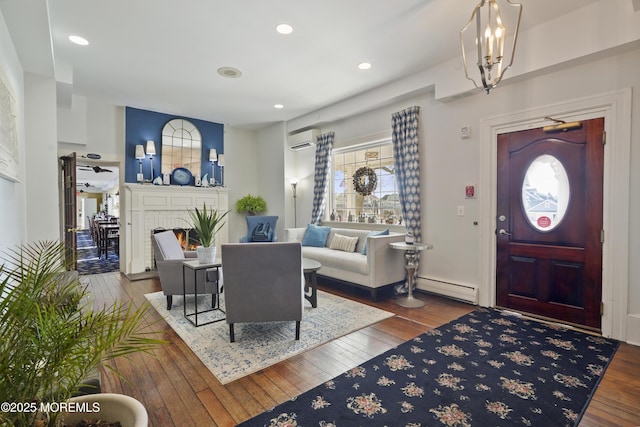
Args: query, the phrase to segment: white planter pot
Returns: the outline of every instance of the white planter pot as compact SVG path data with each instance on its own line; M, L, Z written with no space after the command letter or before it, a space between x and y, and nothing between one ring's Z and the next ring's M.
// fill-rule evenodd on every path
M106 393L99 393L70 398L70 402L78 403L80 407L89 409L85 412L71 412L64 415L64 419L66 423L71 423L86 419L99 419L110 422L119 421L123 427L148 427L148 415L146 410L142 403L132 397L120 394ZM100 409L96 413L95 409Z
M198 259L200 264L211 264L215 262L217 253L217 247L214 245L209 247L198 246L196 249Z

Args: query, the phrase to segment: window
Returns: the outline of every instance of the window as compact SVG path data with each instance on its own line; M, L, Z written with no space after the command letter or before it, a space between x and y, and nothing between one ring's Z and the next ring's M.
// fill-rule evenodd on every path
M396 185L394 161L391 141L380 144L352 149L344 149L334 150L332 161L332 177L329 210L331 220L337 221L399 224L402 218L398 191ZM373 170L376 176L376 184L371 194L366 196L356 192L353 181L353 177L357 170L363 167L367 167Z

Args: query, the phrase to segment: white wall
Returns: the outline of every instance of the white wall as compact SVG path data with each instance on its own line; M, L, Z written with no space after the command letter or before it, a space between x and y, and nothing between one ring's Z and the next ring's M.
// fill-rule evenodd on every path
M71 108L57 107L57 138L60 155L76 152L79 156L89 153L96 153L102 156L102 161L120 163L121 170L124 171L125 133L125 111L124 107L107 104L96 100L74 95L72 99ZM121 183L124 180L122 172Z
M286 135L285 124L281 121L255 133L257 137L255 149L252 155L256 158L257 174L257 186L255 194L264 198L267 203L268 210L265 214L274 215L279 217L276 227L276 236L283 236L283 232L285 221L285 196L284 192L285 180L285 155L284 155Z
M259 167L260 158L257 154L257 137L256 132L225 126L224 135L224 152L226 165L224 173L224 182L228 192L229 208L231 212L227 215L229 228L229 242L238 242L240 237L246 235L246 223L244 214L238 214L235 210L235 202L240 198L249 193L258 195Z
M55 79L26 72L25 79L25 131L26 151L25 173L27 208L27 242L42 240L62 240L60 212L59 188L58 175L60 169L59 165L56 135L56 86Z
M24 179L25 175L25 144L24 89L23 70L12 42L4 17L0 10L0 72L5 83L14 96L18 112L17 123L17 131L19 151L19 162L22 168L20 182L15 183L0 177L0 251L5 251L25 241L27 233L26 228L26 184Z

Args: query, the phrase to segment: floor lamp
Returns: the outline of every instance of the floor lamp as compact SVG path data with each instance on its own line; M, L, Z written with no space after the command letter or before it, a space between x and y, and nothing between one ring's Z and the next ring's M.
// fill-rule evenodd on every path
M294 228L298 227L297 226L297 208L296 199L297 195L296 191L297 185L297 178L292 178L290 181L292 188L294 207Z

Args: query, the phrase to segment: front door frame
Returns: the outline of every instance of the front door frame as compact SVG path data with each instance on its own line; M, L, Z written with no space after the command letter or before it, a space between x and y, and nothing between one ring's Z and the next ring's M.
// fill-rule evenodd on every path
M479 239L480 273L479 305L490 307L496 306L496 281L497 173L497 135L520 130L538 128L552 123L543 118L548 117L569 121L582 120L604 117L607 140L604 156L603 223L605 238L603 250L602 299L604 306L601 335L625 341L627 337L627 304L629 280L628 274L629 258L628 250L630 171L631 88L618 91L489 118L480 121L480 146L488 148L480 150L480 171L479 188L483 193L480 202L479 222L481 226Z

